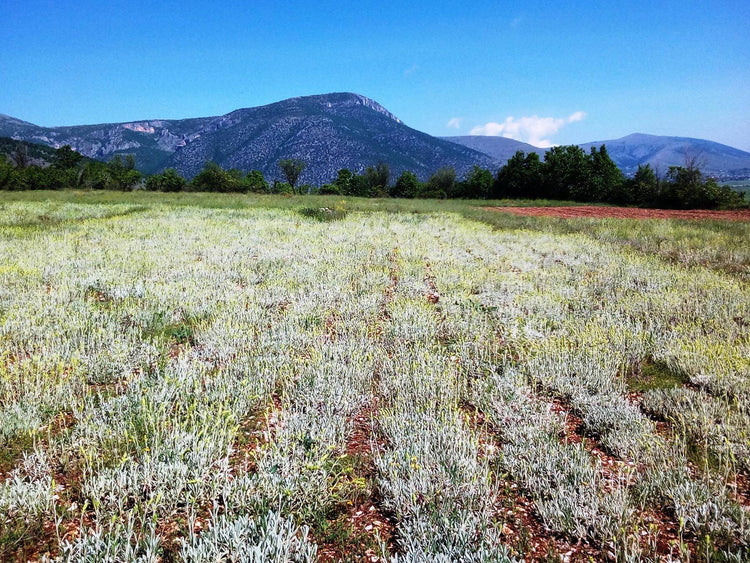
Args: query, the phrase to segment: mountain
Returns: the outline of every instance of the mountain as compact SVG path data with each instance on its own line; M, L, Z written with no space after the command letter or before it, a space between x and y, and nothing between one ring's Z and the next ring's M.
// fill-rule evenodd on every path
M650 164L652 168L663 173L671 166L683 166L690 161L697 165L705 174L721 178L750 177L750 153L722 144L706 140L682 137L659 136L636 133L618 139L582 144L581 147L588 152L592 146L600 147L604 143L610 156L626 174L633 174L637 169L639 164Z
M520 150L526 153L535 152L539 152L542 157L544 150L527 143L503 137L493 136L475 136L460 136L440 137L443 139L472 149L483 153L491 157L498 162L503 164L509 160L516 152Z
M55 161L56 149L48 146L36 144L24 141L15 140L7 137L0 137L0 155L7 157L13 162L15 153L18 148L19 144L24 145L29 164L41 166L47 166Z
M593 145L598 148L605 144L611 158L625 174L632 175L637 169L639 164L649 164L660 173L665 173L670 166L684 166L689 161L693 161L705 174L723 179L739 179L750 178L750 153L725 145L706 140L681 137L659 136L636 133L618 139L585 143L578 145L588 153ZM522 142L498 137L458 136L460 137L443 137L445 139L482 152L504 164L518 149L527 153L536 152L543 158L545 150Z
M197 174L206 162L212 160L225 168L262 171L267 179L280 178L278 161L283 158L300 158L308 164L300 179L302 183L321 184L335 179L338 169L347 168L357 172L383 161L390 165L392 179L407 169L424 179L441 167L453 165L460 177L474 165L495 169L499 164L489 155L426 134L410 128L375 101L353 93L334 93L323 95L293 98L264 106L237 110L221 116L178 120L149 120L125 123L60 127L42 127L6 116L0 116L0 135L56 147L67 144L84 155L107 161L113 154L134 154L140 170L149 174L172 166L188 178Z
M469 136L436 138L408 127L378 103L361 95L349 93L334 93L322 95L293 98L263 106L237 110L221 116L175 120L154 119L134 122L60 127L42 127L0 113L0 136L56 147L68 144L83 155L107 161L115 154L135 154L138 169L149 174L172 166L189 179L210 159L227 169L260 170L268 180L280 178L278 161L283 158L299 158L308 163L300 182L318 184L332 181L340 168L348 168L357 172L383 161L390 164L392 179L405 170L413 171L423 180L442 166L453 166L460 177L475 164L496 171L517 151L545 153L544 149L503 137ZM581 144L585 151L605 143L612 159L627 174L633 174L639 164L648 164L663 173L671 166L681 166L691 159L706 173L724 179L750 178L750 153L707 140L635 134L618 139Z

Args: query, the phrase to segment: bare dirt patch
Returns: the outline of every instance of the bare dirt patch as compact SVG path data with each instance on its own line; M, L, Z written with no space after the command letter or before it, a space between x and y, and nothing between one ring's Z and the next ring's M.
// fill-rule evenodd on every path
M672 219L705 220L750 221L750 210L717 211L713 210L676 210L591 206L532 207L510 207L489 207L485 209L525 216L543 216L570 219L575 218L611 218L634 219Z
M377 398L373 398L372 402L366 405L352 417L352 430L347 442L346 457L350 462L351 471L346 471L346 478L349 482L349 489L353 494L336 518L338 532L319 544L318 560L322 562L347 561L362 561L375 562L383 560L380 553L380 546L384 545L389 552L395 552L395 530L396 526L393 516L382 509L382 499L375 483L377 475L374 459L374 449L384 448L383 440L376 436L373 429L373 420L377 419L378 407Z

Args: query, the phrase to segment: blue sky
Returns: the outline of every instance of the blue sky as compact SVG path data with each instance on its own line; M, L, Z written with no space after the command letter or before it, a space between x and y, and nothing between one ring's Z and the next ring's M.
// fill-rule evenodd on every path
M493 134L508 136L543 146L617 138L635 132L705 138L750 150L750 1L515 2L490 1L254 2L124 2L1 0L0 5L0 112L45 126L218 115L295 96L340 91L356 92L377 100L408 125L434 135Z

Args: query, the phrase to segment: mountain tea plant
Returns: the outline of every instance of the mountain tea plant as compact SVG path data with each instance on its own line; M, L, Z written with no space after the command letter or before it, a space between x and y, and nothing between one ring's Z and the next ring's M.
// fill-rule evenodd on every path
M720 226L661 221L648 227L630 222L525 222L493 220L493 227L434 205L420 213L361 211L311 204L299 211L270 197L268 207L211 208L172 204L166 197L140 203L5 202L0 216L0 559L42 561L557 561L741 561L750 558L750 297L743 253L732 269L720 251ZM690 250L686 261L669 249L682 247Z

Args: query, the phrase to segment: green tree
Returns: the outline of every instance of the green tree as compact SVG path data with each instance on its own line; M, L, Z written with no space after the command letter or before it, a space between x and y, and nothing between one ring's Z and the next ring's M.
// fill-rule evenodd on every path
M219 192L223 193L240 191L240 182L236 176L224 170L216 162L210 161L205 164L203 169L196 175L190 183L190 189L194 191L215 192Z
M666 185L660 197L660 204L670 207L689 209L707 209L745 207L744 196L726 187L719 186L715 179L705 177L698 166L697 159L688 157L685 166L673 166L669 168Z
M543 165L537 153L532 152L527 155L522 151L517 151L498 172L490 194L493 199L512 198L525 198L534 199L543 196Z
M476 165L474 165L471 171L468 172L464 180L455 184L453 192L448 194L451 197L474 199L485 199L489 197L493 182L493 176L491 172Z
M125 155L124 159L121 154L115 154L107 165L108 181L106 187L108 189L122 190L124 191L129 190L136 186L142 177L141 173L135 169L135 156L131 154Z
M370 185L368 179L363 175L359 175L354 173L348 169L342 169L338 171L337 179L332 184L339 189L341 194L347 196L366 197L370 195Z
M286 182L281 182L277 180L274 180L273 184L270 190L272 194L292 194L294 193L292 189L291 185Z
M48 169L50 189L78 187L81 183L83 172L83 155L75 151L68 145L64 145L56 150L55 156L52 164Z
M379 197L387 194L388 185L390 176L389 164L381 161L374 167L368 167L364 174L364 178L366 186L366 195Z
M248 172L243 181L246 185L249 191L256 193L269 193L269 186L261 171L253 170Z
M350 195L351 189L351 185L352 179L354 175L351 170L345 168L338 171L336 180L334 180L333 185L337 188L339 193L343 195Z
M106 189L110 183L110 177L108 171L108 165L98 161L88 161L83 168L79 184L82 187L89 189Z
M584 201L598 201L616 203L627 203L627 196L624 185L625 179L621 171L609 155L605 145L602 145L599 150L592 146L588 160L589 164L588 191L584 196L589 198Z
M289 185L291 186L293 193L296 193L296 185L301 174L307 165L302 159L281 159L278 164Z
M689 164L685 167L679 166L670 166L667 175L667 185L662 202L671 207L687 209L706 207L708 203L704 187L704 182L703 175L697 166Z
M456 173L454 167L443 167L436 171L427 181L422 187L418 195L421 198L447 198L448 194L453 192L456 179Z
M546 151L543 169L543 190L542 197L561 200L573 198L582 201L590 201L591 193L590 170L586 153L578 145L555 146Z
M390 191L390 195L393 197L402 198L414 198L419 194L422 188L416 174L410 171L403 171Z
M719 209L729 209L748 208L748 202L745 201L745 194L734 190L727 186L720 186L713 177L706 180L706 189L709 193L715 207Z
M65 170L77 168L83 161L83 155L73 150L70 145L64 145L57 149L55 155L53 166Z
M146 189L151 191L174 192L183 191L186 187L187 183L186 179L179 174L175 168L167 168L160 174L155 174L148 177L145 184Z
M640 205L644 205L648 206L656 204L659 198L659 181L654 171L648 163L644 165L639 165L637 171L633 177L627 184L630 202Z
M4 154L0 154L0 189L12 189L11 185L11 181L13 172L13 165L7 159Z
M354 174L350 182L350 194L344 194L360 197L368 197L370 194L370 186L365 176L360 174Z
M38 190L47 189L58 189L61 187L55 182L51 183L48 171L37 165L31 165L16 171L23 176L23 184L19 183L19 187L22 189Z
M321 195L341 195L341 192L335 184L324 184L319 187L317 194Z

